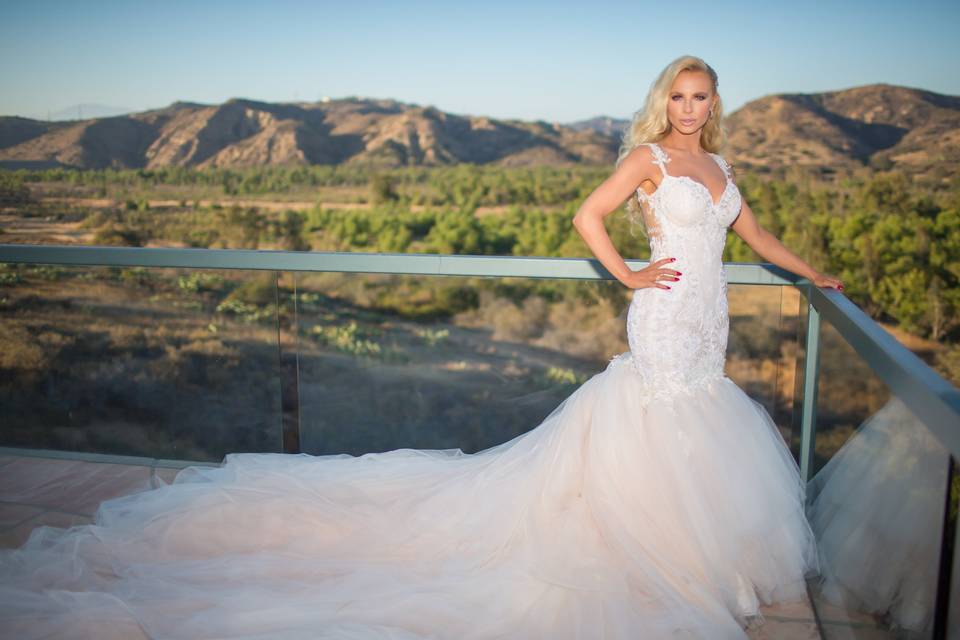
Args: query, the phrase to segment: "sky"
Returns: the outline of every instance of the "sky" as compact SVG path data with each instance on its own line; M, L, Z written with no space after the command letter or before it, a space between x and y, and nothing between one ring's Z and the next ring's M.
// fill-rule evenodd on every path
M348 0L335 2L216 0L119 1L115 0L4 0L0 5L0 114L47 118L47 114L84 104L99 104L139 111L166 106L177 100L214 104L238 97L273 102L306 101L353 96L394 99L464 115L569 122L597 116L629 117L642 106L648 87L662 68L682 54L704 58L719 74L719 90L727 114L765 94L833 91L880 82L959 95L960 3L955 0L801 2L684 2L522 1L443 2Z

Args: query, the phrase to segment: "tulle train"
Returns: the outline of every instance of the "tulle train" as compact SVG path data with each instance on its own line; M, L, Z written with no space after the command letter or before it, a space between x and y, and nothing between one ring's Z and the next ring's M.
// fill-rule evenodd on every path
M574 391L536 429L482 452L404 449L355 457L276 454L230 454L221 467L188 467L170 485L105 501L92 524L65 529L38 527L21 549L0 552L0 632L9 637L190 638L466 639L529 638L612 640L643 638L746 638L743 626L759 617L759 604L806 598L804 577L818 569L814 537L804 517L804 489L793 459L765 409L725 376L671 402L644 403L638 377L625 353Z

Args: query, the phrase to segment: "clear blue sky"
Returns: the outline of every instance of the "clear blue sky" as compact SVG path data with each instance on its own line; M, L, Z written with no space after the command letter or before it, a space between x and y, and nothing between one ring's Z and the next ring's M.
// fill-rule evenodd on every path
M274 102L354 95L398 99L456 113L566 122L598 115L629 117L640 105L655 74L672 59L687 52L702 57L718 71L727 112L770 93L828 91L881 82L959 95L960 1L807 2L614 2L514 1L444 2L345 0L335 2L164 0L149 2L105 0L3 0L0 11L0 114L38 116L78 104L93 103L143 110L167 105L176 100L216 103L238 96Z

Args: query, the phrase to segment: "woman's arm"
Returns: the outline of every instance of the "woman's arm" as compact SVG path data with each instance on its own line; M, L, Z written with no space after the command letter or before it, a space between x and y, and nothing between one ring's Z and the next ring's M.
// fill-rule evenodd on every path
M659 266L674 260L670 258L656 261L641 271L631 270L614 246L604 226L604 219L634 193L640 183L647 178L652 166L652 153L648 146L638 146L627 155L614 172L585 199L573 219L573 225L597 258L614 277L629 288L655 287L665 289L671 288L660 284L656 280L676 281L680 272Z
M816 271L811 265L785 247L773 234L761 227L749 205L743 200L741 211L731 228L762 258L795 274L808 279L818 287L832 287L842 291L843 285L839 279Z

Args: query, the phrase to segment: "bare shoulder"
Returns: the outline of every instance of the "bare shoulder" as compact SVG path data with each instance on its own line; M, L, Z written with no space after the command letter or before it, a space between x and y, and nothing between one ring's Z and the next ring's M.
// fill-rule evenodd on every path
M641 164L652 164L653 158L653 152L650 144L646 143L639 143L632 149L624 159L623 164L627 163L628 161Z
M620 165L620 170L626 172L633 180L636 186L649 179L654 175L656 170L652 148L649 144L641 143L634 147L623 159Z
M580 219L597 216L601 218L613 212L635 193L645 181L652 179L654 169L652 153L648 145L642 144L634 147L620 160L612 174L590 193L574 219Z

